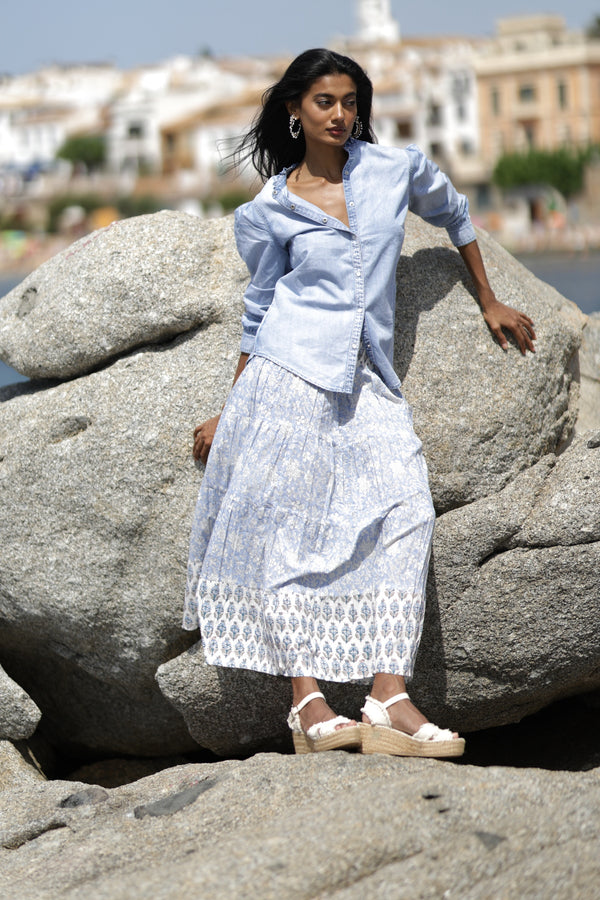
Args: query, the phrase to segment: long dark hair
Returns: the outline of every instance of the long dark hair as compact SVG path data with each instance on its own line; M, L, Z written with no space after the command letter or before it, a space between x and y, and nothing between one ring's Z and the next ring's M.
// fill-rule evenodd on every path
M251 160L254 167L265 180L281 171L284 167L301 162L305 154L305 141L303 133L296 140L292 139L289 129L289 116L286 103L299 100L316 80L326 75L345 74L354 81L357 91L357 114L362 124L362 132L359 139L371 143L375 141L371 121L373 86L365 71L351 58L327 49L319 48L305 51L293 60L280 80L265 91L262 98L262 107L250 130L240 143L234 154L234 162L237 166Z

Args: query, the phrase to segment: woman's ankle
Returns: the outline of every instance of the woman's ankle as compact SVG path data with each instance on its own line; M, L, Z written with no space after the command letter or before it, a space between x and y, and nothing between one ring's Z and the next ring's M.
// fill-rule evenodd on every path
M406 692L405 677L388 673L377 673L374 678L370 694L373 698L383 702L388 699L397 694Z
M291 678L293 698L291 703L296 706L300 703L303 698L314 692L320 692L320 688L315 678L302 676L303 677L295 677Z

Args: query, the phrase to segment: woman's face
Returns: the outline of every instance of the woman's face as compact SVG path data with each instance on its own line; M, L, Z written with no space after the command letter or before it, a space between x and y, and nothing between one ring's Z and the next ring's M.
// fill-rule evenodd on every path
M288 112L300 118L307 148L321 146L342 146L350 136L357 113L356 83L346 74L333 74L323 76L315 81L303 95L299 104L288 103Z

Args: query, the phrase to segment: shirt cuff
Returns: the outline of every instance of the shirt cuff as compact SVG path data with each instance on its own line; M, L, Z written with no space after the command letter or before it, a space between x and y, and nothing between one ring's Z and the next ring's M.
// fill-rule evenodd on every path
M476 240L476 233L470 220L456 227L448 229L448 234L454 246L458 247L463 246Z
M253 352L255 341L255 335L247 333L243 333L241 340L240 352L250 354Z

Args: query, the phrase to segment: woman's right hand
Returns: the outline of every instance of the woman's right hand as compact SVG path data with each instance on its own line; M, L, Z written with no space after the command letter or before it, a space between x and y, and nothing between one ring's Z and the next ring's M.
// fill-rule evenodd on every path
M194 430L194 434L193 455L195 460L200 460L206 464L220 417L220 414L197 426Z

